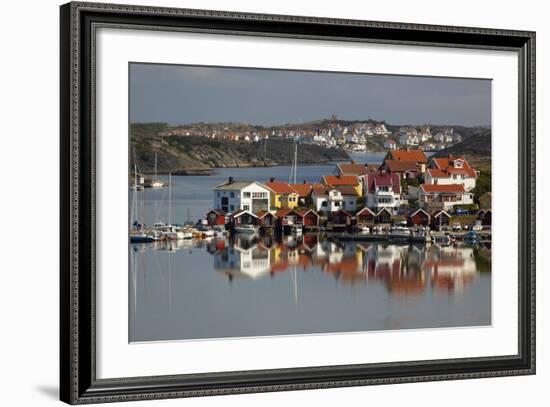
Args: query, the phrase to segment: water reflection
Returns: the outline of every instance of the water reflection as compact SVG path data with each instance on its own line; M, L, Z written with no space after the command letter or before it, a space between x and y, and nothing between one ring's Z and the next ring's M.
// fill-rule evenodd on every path
M222 239L184 240L157 242L147 245L132 245L134 252L154 250L164 252L175 252L181 249L190 253L194 250L204 251L212 256L214 270L227 278L230 283L235 279L249 279L276 278L279 273L298 270L304 272L312 269L319 270L324 275L344 284L354 285L376 281L382 282L391 294L410 294L419 293L428 287L440 290L460 292L469 284L473 282L480 271L490 271L490 265L484 270L479 263L490 262L490 248L476 247L459 244L444 247L436 245L403 245L363 242L341 242L323 239L314 234L307 234L303 237L283 236L278 239L272 236L253 237L237 236L233 239Z
M191 240L180 240L130 246L130 341L140 341L347 331L486 325L491 322L490 275L490 248L461 245L442 247L435 245L392 245L373 242L339 242L307 234L298 238L292 236L277 238L271 236L250 238Z

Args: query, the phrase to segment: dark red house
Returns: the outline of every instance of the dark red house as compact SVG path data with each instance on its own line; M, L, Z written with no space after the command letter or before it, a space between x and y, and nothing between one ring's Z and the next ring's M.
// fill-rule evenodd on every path
M297 209L299 210L294 210L302 220L302 225L307 228L308 227L317 227L319 224L319 216L314 210L310 209Z
M259 211L255 214L258 218L258 222L259 226L266 228L271 228L276 226L277 220L276 216L272 213L268 211L264 210Z
M226 221L227 213L220 209L213 209L208 212L207 212L206 216L207 224L210 226L221 225L226 225Z
M477 214L477 219L481 221L482 226L491 226L492 218L492 213L491 209L487 209L489 210L480 210Z
M356 213L357 224L360 226L367 226L372 225L375 223L376 215L372 210L367 207L365 207Z
M435 230L439 230L440 228L444 226L448 226L450 222L450 215L446 212L440 209L433 212L432 212L431 216L431 220L430 227Z
M407 217L407 225L410 226L428 226L430 223L431 218L429 213L428 213L422 209L418 209L410 211Z
M392 215L391 210L385 207L381 209L380 209L378 213L376 215L376 220L375 218L376 223L381 224L390 224L392 219Z
M248 211L244 210L237 210L229 215L230 221L234 226L247 225L258 225L259 221L258 217L254 214Z
M333 228L338 227L346 227L351 226L355 223L353 215L346 211L342 209L338 211L330 213L328 216L327 223L328 226Z

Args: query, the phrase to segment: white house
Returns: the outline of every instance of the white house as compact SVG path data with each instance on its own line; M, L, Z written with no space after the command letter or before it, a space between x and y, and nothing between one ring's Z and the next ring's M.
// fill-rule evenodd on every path
M471 167L465 158L449 155L448 157L436 158L432 159L426 172L424 180L425 184L438 185L445 185L458 184L463 185L466 192L469 192L476 187L477 171Z
M227 182L214 187L214 191L213 208L220 209L228 213L240 209L250 211L255 213L261 210L270 210L271 206L270 195L273 191L264 185L258 182L243 181L235 182L231 176Z
M419 143L419 139L417 135L413 133L404 133L406 134L401 134L399 138L399 143L403 145L418 145Z
M401 192L400 176L394 173L392 174L385 173L383 174L370 174L366 176L366 206L373 210L377 211L383 208L388 208L393 214L403 204Z
M435 184L422 184L418 191L418 203L421 208L434 209L442 209L446 211L451 209L456 205L465 205L473 203L473 194L465 191L464 186L460 184L439 185Z
M389 139L384 142L384 148L392 150L395 150L397 147L396 142L393 140Z

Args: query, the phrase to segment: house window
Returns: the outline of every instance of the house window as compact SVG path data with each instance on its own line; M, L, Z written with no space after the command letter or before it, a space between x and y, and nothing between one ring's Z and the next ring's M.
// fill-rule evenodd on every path
M338 207L340 206L340 202L339 201L335 201L334 204L337 208Z
M243 195L244 198L250 198L251 194L250 192L244 192Z
M243 205L243 210L247 210L247 212L250 208L250 206L248 205Z
M235 197L235 193L233 192L231 192L230 195L231 198L234 198Z
M327 207L327 201L323 201L321 204L322 207Z
M232 213L235 209L234 205L230 205L229 208Z

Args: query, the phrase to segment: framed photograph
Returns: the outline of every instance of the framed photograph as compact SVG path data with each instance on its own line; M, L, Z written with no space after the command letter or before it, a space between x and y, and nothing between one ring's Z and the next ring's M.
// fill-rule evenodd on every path
M60 273L61 401L76 404L531 374L535 374L535 32L180 9L75 2L61 6L61 174L61 268Z

